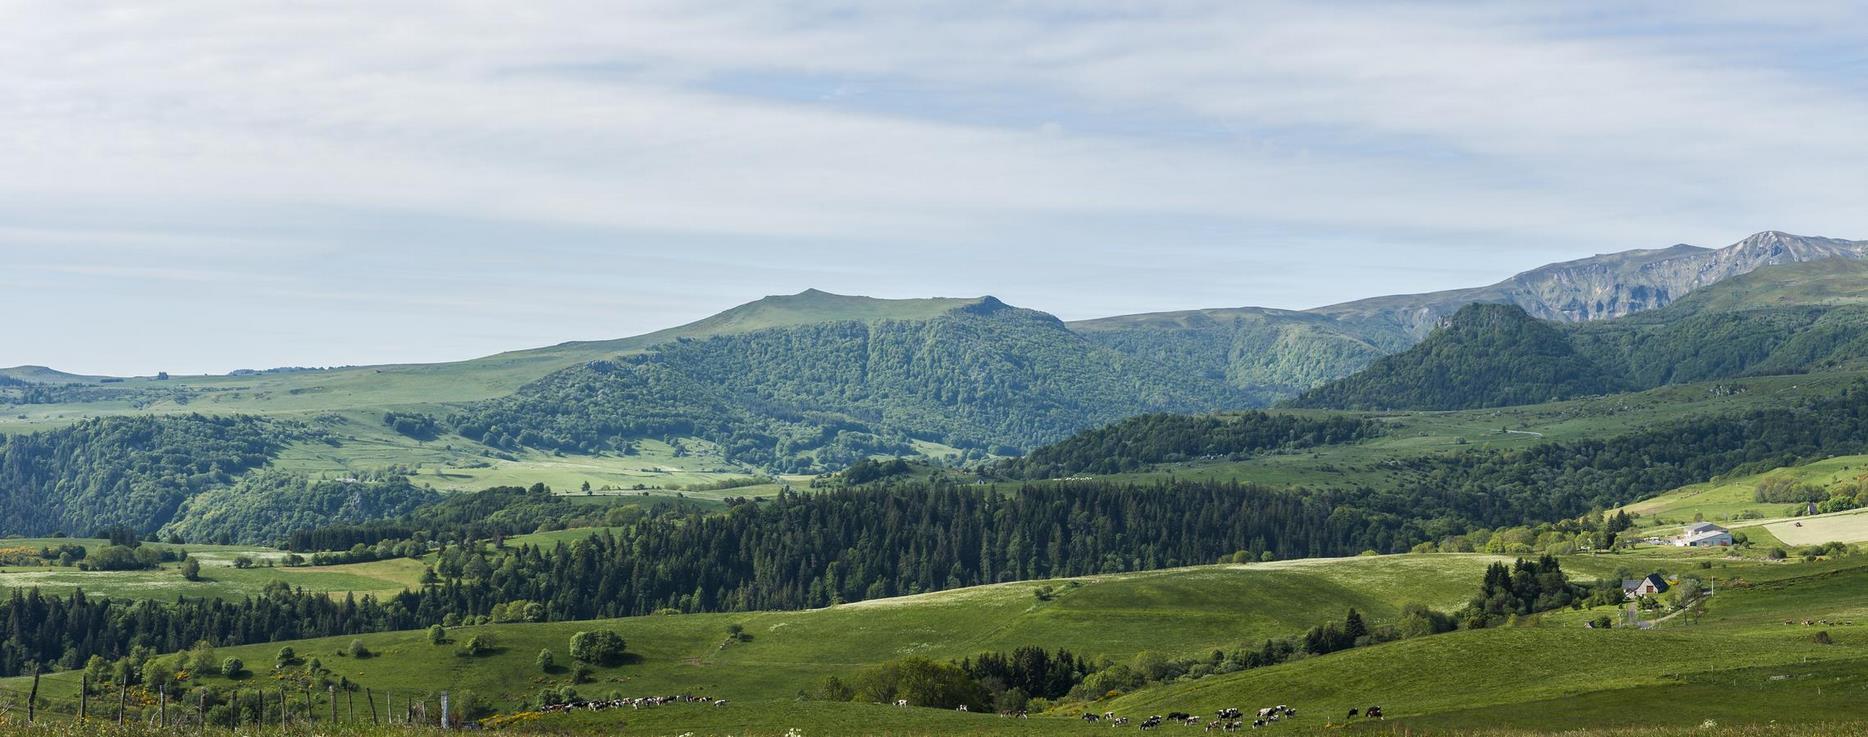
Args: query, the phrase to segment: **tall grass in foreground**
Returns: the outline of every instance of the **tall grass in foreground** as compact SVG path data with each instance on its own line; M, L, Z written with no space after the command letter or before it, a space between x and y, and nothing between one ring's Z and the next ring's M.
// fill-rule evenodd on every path
M1325 735L1352 735L1358 737L1860 737L1868 734L1868 721L1823 724L1722 726L1711 723L1693 727L1635 727L1548 731L1526 730L1413 729L1402 725L1366 725L1356 728L1327 727L1271 728L1268 733L1277 737L1321 737ZM793 728L719 732L650 726L630 728L618 723L604 726L557 724L547 728L498 730L494 733L573 735L593 734L666 735L670 737L699 737L716 734L752 737L834 737L838 735L886 735L894 737L933 737L939 735L1027 735L1053 733L1063 735L1092 734L1129 735L1135 727L1114 728L1103 726L1087 729L1072 720L1057 720L1051 725L1032 720L1013 724L987 722L956 728L948 724L920 729L898 727L817 730ZM70 722L27 725L22 720L0 717L0 735L11 737L185 737L196 734L223 737L433 737L451 733L433 727L322 725L294 726L283 732L277 727L229 729L213 727L201 732L197 727L163 729L139 725L118 726L96 720L82 725ZM1152 733L1166 737L1189 737L1206 734L1202 729L1165 726Z

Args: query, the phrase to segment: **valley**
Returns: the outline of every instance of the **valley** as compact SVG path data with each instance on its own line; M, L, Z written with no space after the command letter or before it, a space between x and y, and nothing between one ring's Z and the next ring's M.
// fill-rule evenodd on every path
M1270 728L1289 734L1575 730L1641 736L1771 727L1794 737L1860 718L1843 694L1868 693L1868 613L1853 594L1868 584L1867 325L1861 244L1765 233L1720 251L1679 248L1556 264L1480 290L1382 298L1308 311L1231 308L1068 322L991 298L884 300L816 292L768 297L687 325L633 338L565 344L453 363L129 378L72 376L34 367L0 371L0 625L20 634L0 647L0 727L40 672L37 716L51 726L104 713L115 681L133 721L161 720L164 694L196 699L196 718L229 727L277 716L254 695L282 688L305 719L360 725L355 702L436 724L444 691L457 717L518 734L1109 734L1082 714L1147 715L1294 704L1301 712ZM707 697L639 710L562 709L561 704L675 694ZM1730 529L1735 546L1674 547L1680 528L1701 520ZM1651 574L1674 590L1631 601L1619 586ZM1377 704L1387 718L1344 723L1347 710ZM598 635L622 641L606 654L587 653Z

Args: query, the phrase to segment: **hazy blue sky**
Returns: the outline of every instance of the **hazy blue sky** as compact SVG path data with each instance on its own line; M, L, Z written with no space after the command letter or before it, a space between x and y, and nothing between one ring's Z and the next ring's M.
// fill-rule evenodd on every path
M1309 307L1364 296L1487 283L1544 262L1678 242L1720 246L1762 229L1868 239L1868 16L1858 3L1547 3L1007 2L169 2L48 2L0 2L0 173L0 365L43 364L86 373L220 372L236 368L455 359L567 340L621 337L687 321L762 295L817 289L893 297L988 294L1070 318L1204 306Z

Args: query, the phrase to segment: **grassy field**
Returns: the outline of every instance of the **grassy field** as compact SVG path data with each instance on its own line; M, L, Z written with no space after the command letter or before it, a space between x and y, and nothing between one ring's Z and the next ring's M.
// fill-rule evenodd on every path
M1519 627L1469 631L1392 643L1141 692L1115 700L1110 706L1123 713L1148 713L1176 709L1196 712L1225 707L1289 703L1310 709L1299 722L1318 726L1342 719L1348 708L1381 705L1397 726L1450 728L1483 725L1548 728L1575 728L1641 724L1687 727L1705 722L1821 721L1857 718L1860 700L1868 694L1868 609L1859 593L1868 589L1868 562L1846 559L1809 564L1769 564L1739 560L1719 569L1687 569L1724 582L1697 624L1677 618L1656 629L1585 630L1580 624L1595 612L1562 612ZM1826 630L1836 644L1817 644L1813 630ZM1832 622L1828 626L1806 627L1803 619Z
M1851 455L1831 458L1799 466L1687 486L1622 508L1632 514L1642 515L1644 525L1676 525L1693 521L1696 515L1710 521L1725 523L1749 512L1763 518L1780 518L1788 516L1798 505L1782 503L1763 503L1755 501L1754 493L1760 482L1768 478L1785 478L1800 483L1826 487L1868 475L1868 455Z
M1470 555L1375 557L1244 566L1213 566L1047 582L1014 583L845 605L815 611L649 616L606 621L492 625L456 628L449 635L456 640L491 632L500 644L495 654L477 658L457 657L452 646L430 645L424 632L380 633L361 637L378 657L358 660L340 656L352 637L293 642L300 653L317 658L354 682L381 690L412 687L466 689L508 704L529 698L540 688L568 685L566 672L542 673L533 664L539 649L550 648L565 661L569 636L581 630L614 629L628 641L634 661L598 671L596 682L577 687L584 694L710 693L738 701L783 703L827 675L847 676L868 665L909 654L949 659L1026 645L1068 648L1089 656L1126 660L1143 651L1189 655L1300 632L1322 618L1336 618L1353 605L1376 620L1390 619L1410 600L1450 609L1464 601L1493 557ZM278 645L220 648L251 663L270 663ZM48 676L48 693L68 694L72 673ZM726 626L740 624L753 636L749 642L727 643ZM1041 602L1032 592L1043 584L1058 588L1053 599Z
M286 553L278 550L254 547L144 543L155 549L182 549L203 565L199 581L189 581L182 576L180 563L168 563L153 571L89 571L53 565L0 567L0 591L37 588L48 594L63 594L80 589L89 594L117 598L171 600L177 596L222 598L232 600L259 595L267 584L277 580L311 592L389 595L417 585L425 565L418 560L400 559L336 566L276 566ZM105 540L62 538L9 538L0 540L0 547L43 547L78 543L92 552L108 545ZM234 558L245 556L262 564L245 569L233 567Z
M499 646L490 656L462 657L418 631L364 635L373 658L343 656L349 636L290 643L352 682L377 690L465 690L508 705L569 682L568 673L536 669L533 656L546 647L563 659L571 633L610 628L629 641L630 661L597 670L593 682L575 687L586 696L698 693L732 700L728 707L681 706L542 719L533 726L558 731L636 734L830 734L973 734L1100 733L1063 713L1009 721L986 715L796 701L825 675L850 676L868 665L909 654L947 659L1035 644L1123 662L1146 650L1180 658L1299 632L1355 606L1377 622L1392 619L1406 601L1454 609L1473 591L1490 556L1437 554L1290 561L1005 584L793 612L652 616L593 622L488 625L450 630L453 640L491 633ZM1775 563L1667 548L1565 560L1577 577L1617 575L1618 569L1688 571L1720 583L1707 615L1696 625L1677 618L1654 630L1581 628L1592 612L1558 612L1510 628L1470 631L1374 646L1252 671L1145 689L1106 703L1061 708L1140 714L1291 703L1305 712L1281 734L1321 729L1350 705L1382 704L1398 726L1454 729L1478 726L1605 727L1632 723L1689 727L1703 722L1794 721L1846 720L1868 684L1868 626L1841 626L1845 619L1868 625L1868 560ZM1834 645L1815 644L1810 627L1783 624L1789 618L1831 619ZM271 662L275 644L220 649L251 664ZM48 675L44 692L56 698L75 690L69 673ZM728 642L726 627L737 624L752 635L748 642ZM1032 595L1040 584L1056 588L1048 602ZM1639 706L1656 701L1670 705L1664 712L1643 712ZM244 682L271 682L260 669Z

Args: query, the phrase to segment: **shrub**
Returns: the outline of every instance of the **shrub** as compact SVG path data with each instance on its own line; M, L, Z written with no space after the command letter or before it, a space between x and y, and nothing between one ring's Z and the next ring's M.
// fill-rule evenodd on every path
M191 582L200 580L200 563L191 557L183 562L181 569L181 573L185 579Z
M476 657L492 653L497 648L494 636L489 633L480 633L469 636L459 649L457 655L468 657Z
M358 659L368 658L372 654L363 641L359 639L353 639L349 644L346 651L349 656Z
M229 678L237 678L245 669L243 661L238 658L234 658L230 657L221 662L220 671L223 676Z
M603 664L614 663L625 654L626 644L623 638L615 632L604 630L602 631L580 631L570 638L570 653L573 659L584 663Z
M535 660L536 665L541 671L548 672L552 671L555 666L555 659L553 653L548 649L541 649Z
M432 645L440 645L447 643L447 637L446 628L438 624L430 627L428 631L428 638Z

